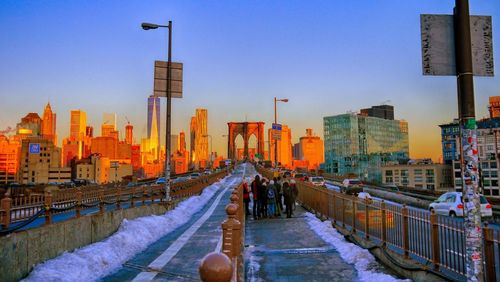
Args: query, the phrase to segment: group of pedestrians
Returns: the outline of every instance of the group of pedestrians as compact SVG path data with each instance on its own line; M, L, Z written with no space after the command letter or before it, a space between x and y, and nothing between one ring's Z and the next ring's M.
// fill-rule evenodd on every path
M243 195L245 206L245 212L247 216L251 215L249 207L251 201L253 205L253 219L255 220L259 219L281 217L281 213L286 213L287 219L292 217L295 201L298 195L298 190L294 179L288 180L285 175L282 180L281 177L275 177L271 180L263 178L261 179L257 174L249 186L245 179L243 186Z

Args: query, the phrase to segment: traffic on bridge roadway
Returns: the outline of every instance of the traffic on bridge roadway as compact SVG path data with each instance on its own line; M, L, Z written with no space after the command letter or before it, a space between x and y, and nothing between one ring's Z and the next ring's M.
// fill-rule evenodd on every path
M248 164L243 164L236 167L232 174L208 187L198 196L194 196L182 202L174 209L160 216L150 216L123 221L118 231L103 241L64 254L37 266L24 281L194 281L199 280L198 268L203 257L210 252L220 252L222 243L222 231L220 225L226 216L224 208L229 202L230 190L239 185L244 177L253 178L256 174L254 167ZM282 218L254 220L249 218L246 223L245 250L245 280L250 281L364 281L398 281L390 272L378 263L368 251L346 241L327 221L322 222L298 206L292 218Z

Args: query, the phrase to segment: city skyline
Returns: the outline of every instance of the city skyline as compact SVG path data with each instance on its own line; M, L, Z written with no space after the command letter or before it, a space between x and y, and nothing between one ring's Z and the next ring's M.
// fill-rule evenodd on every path
M87 120L97 131L103 112L115 112L118 116L117 126L123 136L127 117L134 126L134 135L138 139L146 135L144 99L152 92L152 72L154 59L166 59L166 32L146 34L139 28L142 21L162 23L173 19L173 60L184 63L184 99L173 99L173 114L172 133L188 132L191 113L197 108L207 108L210 113L208 127L213 138L214 151L226 154L227 121L264 121L269 129L273 118L271 101L274 97L291 99L289 103L278 105L278 121L292 128L292 143L296 143L306 128L313 128L317 135L323 137L322 118L381 104L388 100L395 108L396 119L405 119L409 125L410 157L429 157L438 160L441 153L439 124L448 123L457 117L455 77L428 78L421 75L419 15L423 13L434 14L451 14L454 1L407 1L403 4L390 0L382 2L365 0L358 3L284 2L243 2L238 4L224 1L209 4L181 1L152 1L145 4L117 1L101 2L99 12L82 1L30 3L26 1L8 1L0 3L1 36L10 39L0 47L0 56L5 66L0 72L0 130L15 126L27 112L41 113L48 100L57 116L57 135L60 141L69 134L69 110L78 109L87 112ZM499 78L475 78L477 119L487 116L487 98L499 94ZM476 1L471 4L471 14L492 14L495 33L500 4L493 1ZM160 115L161 136L164 136L164 114ZM493 46L499 46L498 36L493 36ZM235 103L227 106L228 99L235 99ZM165 100L161 99L161 108L165 109Z

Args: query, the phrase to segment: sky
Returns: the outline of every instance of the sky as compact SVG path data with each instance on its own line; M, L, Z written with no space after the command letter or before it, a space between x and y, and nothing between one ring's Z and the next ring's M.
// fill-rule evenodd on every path
M456 77L423 76L421 67L420 14L452 14L454 1L446 0L272 1L156 1L122 0L110 1L2 0L0 5L0 130L15 126L27 112L37 112L41 115L48 100L57 115L57 131L60 141L69 134L69 113L72 108L87 111L89 125L94 126L94 132L100 134L103 112L115 112L118 116L118 127L123 138L127 118L133 124L136 142L146 135L147 97L152 93L154 60L167 60L167 29L144 31L139 27L142 22L165 24L173 20L172 60L184 63L184 97L172 101L172 133L189 132L190 118L198 107L208 109L208 130L213 140L213 150L225 156L227 148L227 121L264 121L268 127L274 120L273 97L288 98L290 102L278 104L278 122L291 126L294 143L309 128L323 138L323 117L341 114L384 103L394 105L396 119L403 119L409 122L410 155L414 158L431 157L438 161L441 156L440 131L439 124L447 123L457 117ZM488 96L500 95L500 78L475 77L476 118L487 117ZM470 0L471 14L493 16L493 51L499 49L500 1L486 0ZM165 99L162 99L162 133L164 129ZM493 63L500 65L497 52Z

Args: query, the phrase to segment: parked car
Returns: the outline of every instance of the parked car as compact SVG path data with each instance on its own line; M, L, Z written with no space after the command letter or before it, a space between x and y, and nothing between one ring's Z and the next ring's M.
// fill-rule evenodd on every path
M192 173L190 175L190 179L196 179L202 176L201 175L201 174L197 172Z
M190 179L189 177L181 176L182 177L178 177L171 182L173 183L179 183L188 181Z
M457 216L462 217L464 216L464 205L461 192L447 192L439 197L439 198L429 205L429 210L433 211L437 214L449 216L453 217ZM493 213L491 204L489 204L486 198L481 195L480 198L481 212L481 216L487 218L492 217Z
M324 178L319 176L314 176L309 179L309 182L316 186L319 186L326 187Z
M339 188L341 188L341 192L350 195L357 195L361 192L363 192L363 183L358 179L350 179L346 178L345 180L344 178L343 185Z
M208 169L204 171L205 176L206 175L210 175L212 172L212 171Z

